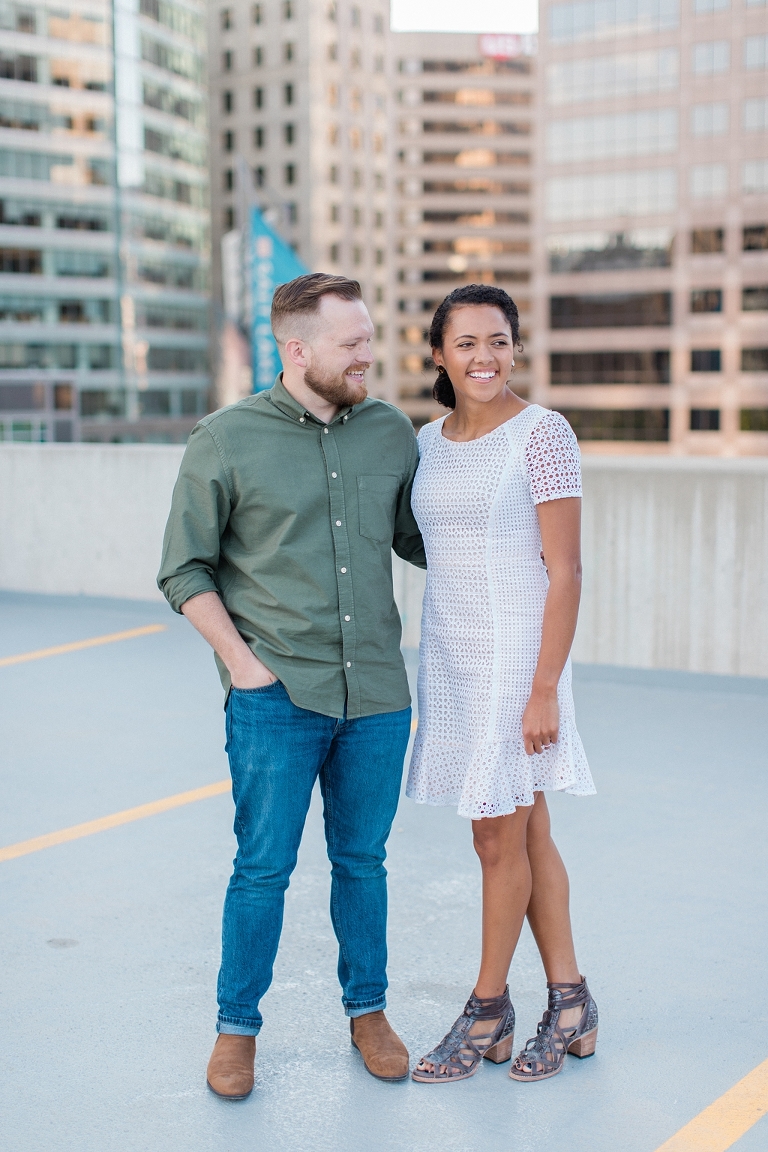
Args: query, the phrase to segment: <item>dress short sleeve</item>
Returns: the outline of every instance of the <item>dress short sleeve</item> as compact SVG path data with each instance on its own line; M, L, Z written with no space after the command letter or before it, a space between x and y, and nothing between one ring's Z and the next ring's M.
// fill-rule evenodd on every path
M565 418L555 411L548 411L535 425L529 437L524 456L534 504L570 497L581 497L582 493L579 449L575 434Z

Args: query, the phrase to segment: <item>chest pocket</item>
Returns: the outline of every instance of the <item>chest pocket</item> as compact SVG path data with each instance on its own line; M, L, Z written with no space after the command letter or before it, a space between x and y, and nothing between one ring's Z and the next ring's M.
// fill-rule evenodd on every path
M395 508L400 482L399 477L392 475L362 475L357 477L358 489L359 535L377 542L391 541L393 535Z

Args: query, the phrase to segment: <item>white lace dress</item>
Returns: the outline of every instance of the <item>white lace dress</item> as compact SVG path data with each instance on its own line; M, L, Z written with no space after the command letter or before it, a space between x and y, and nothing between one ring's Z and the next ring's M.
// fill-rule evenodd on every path
M522 737L522 716L529 697L539 652L548 578L543 564L536 503L581 495L579 451L574 434L562 415L532 404L488 435L469 442L453 442L442 435L443 418L424 426L419 435L420 461L413 488L412 506L424 539L428 564L423 612L418 687L419 718L406 794L421 804L457 805L459 815L473 819L504 815L534 803L534 792L545 789L589 796L595 790L575 721L569 659L559 682L560 729L558 741L542 754L527 756Z

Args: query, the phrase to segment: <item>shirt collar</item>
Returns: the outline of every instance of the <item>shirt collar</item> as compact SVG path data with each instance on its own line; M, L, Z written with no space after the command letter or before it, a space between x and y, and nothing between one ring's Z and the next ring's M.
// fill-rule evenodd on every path
M284 386L282 379L282 373L278 373L272 388L268 394L273 404L290 417L297 420L311 420L317 423L321 423L315 416L301 405ZM346 421L353 416L355 412L361 405L349 406L341 408L330 424L334 424L340 421Z

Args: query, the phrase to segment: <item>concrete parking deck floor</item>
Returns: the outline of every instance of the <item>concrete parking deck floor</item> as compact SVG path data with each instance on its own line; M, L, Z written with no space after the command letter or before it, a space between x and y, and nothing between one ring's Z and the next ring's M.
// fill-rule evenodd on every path
M247 1102L227 1105L205 1090L204 1071L213 1037L221 903L233 853L231 798L224 794L0 864L2 992L0 1142L7 1152L442 1152L651 1152L768 1056L766 982L768 682L584 667L575 674L579 723L600 794L594 798L551 797L555 832L571 873L578 952L602 1013L597 1055L536 1086L512 1083L505 1067L485 1066L473 1080L455 1086L386 1085L368 1077L350 1043L335 976L335 946L327 915L328 871L317 804L310 815L299 865L287 897L286 925L259 1045L257 1087ZM220 690L210 654L188 625L159 604L4 594L0 598L0 657L160 622L167 630L126 641L0 668L2 791L0 845L7 845L225 778ZM390 1015L416 1058L441 1037L463 1005L475 977L479 935L479 877L467 823L449 809L420 808L403 799L390 843ZM527 934L510 972L521 1045L534 1028L544 1000L544 977ZM739 1152L768 1149L768 1116L732 1145Z

